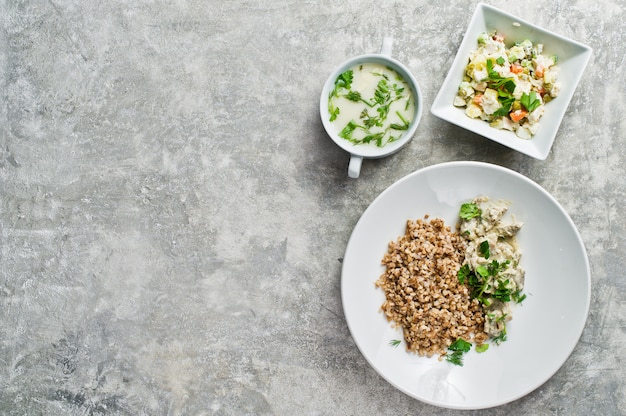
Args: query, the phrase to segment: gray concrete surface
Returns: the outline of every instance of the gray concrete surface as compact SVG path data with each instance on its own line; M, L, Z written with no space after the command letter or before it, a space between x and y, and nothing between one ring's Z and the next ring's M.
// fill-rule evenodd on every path
M444 415L461 413L433 407L410 398L383 380L362 358L345 324L340 297L340 264L351 230L367 205L392 182L421 167L452 160L479 160L506 166L533 179L555 196L577 224L588 250L592 275L592 298L587 325L572 355L554 377L522 400L472 415L617 415L625 410L626 278L626 154L624 1L549 0L530 6L525 2L493 1L488 3L593 47L594 54L574 96L551 153L546 161L530 159L433 117L428 111L458 48L476 1L339 1L61 0L0 1L0 413L7 415L360 415ZM318 115L319 92L330 71L349 56L378 51L383 36L394 36L394 55L409 67L421 85L426 109L415 139L397 155L378 161L366 161L358 181L346 178L348 157L325 136Z

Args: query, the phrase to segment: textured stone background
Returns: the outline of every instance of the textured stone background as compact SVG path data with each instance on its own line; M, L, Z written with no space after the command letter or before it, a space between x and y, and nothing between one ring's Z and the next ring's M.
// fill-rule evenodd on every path
M423 404L394 389L367 364L356 347L345 324L339 291L341 259L353 227L366 206L392 182L423 166L451 160L479 160L510 167L539 183L559 200L579 228L589 253L593 287L588 324L573 354L554 377L524 399L479 414L617 415L625 410L626 279L626 125L624 1L546 0L539 5L503 0L490 3L595 49L547 161L536 161L434 118L428 110L456 53L476 1L356 1L46 0L3 0L0 4L0 409L2 415L209 415L381 414L444 415L457 413ZM346 178L347 156L325 136L317 113L321 86L333 68L350 56L378 51L383 36L394 36L394 55L411 69L422 87L425 109L416 137L402 152L382 160L364 162L361 179Z

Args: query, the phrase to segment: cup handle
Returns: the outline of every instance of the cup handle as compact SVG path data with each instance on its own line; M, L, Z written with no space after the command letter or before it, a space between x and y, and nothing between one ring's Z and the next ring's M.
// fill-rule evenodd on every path
M380 54L383 55L387 56L391 56L392 53L393 39L392 37L385 37L382 44Z
M363 157L358 156L354 155L351 155L350 161L348 169L348 176L351 178L359 178L362 163Z

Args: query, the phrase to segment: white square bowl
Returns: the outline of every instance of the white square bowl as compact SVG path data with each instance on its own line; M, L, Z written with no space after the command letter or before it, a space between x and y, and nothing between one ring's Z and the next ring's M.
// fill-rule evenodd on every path
M527 155L540 160L545 160L549 153L559 127L572 97L592 53L592 48L544 29L483 3L479 3L474 13L451 68L431 108L431 113L440 118ZM453 106L453 102L463 77L470 53L478 47L477 40L480 33L494 31L504 35L506 47L529 38L534 44L544 44L543 54L548 56L556 55L558 59L559 74L558 79L561 83L561 90L558 96L547 104L537 132L530 140L518 138L514 132L493 128L485 121L478 119L472 119L465 115L465 109Z

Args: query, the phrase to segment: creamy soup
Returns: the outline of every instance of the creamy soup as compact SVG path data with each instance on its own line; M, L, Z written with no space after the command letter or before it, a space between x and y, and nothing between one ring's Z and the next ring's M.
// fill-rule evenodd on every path
M336 79L334 88L329 95L329 119L339 136L357 145L365 145L382 147L401 138L413 120L415 103L411 89L404 79L395 71L381 64L371 63L364 63L355 66L344 72Z

